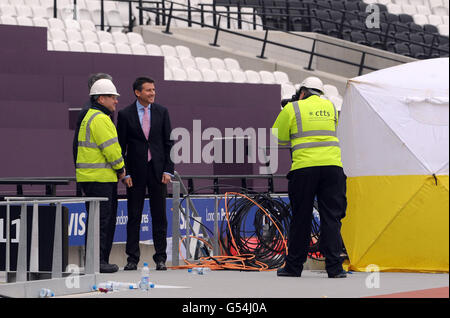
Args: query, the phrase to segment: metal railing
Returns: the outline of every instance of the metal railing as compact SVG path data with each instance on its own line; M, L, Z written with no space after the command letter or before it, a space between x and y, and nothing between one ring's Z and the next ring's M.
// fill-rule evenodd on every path
M378 70L377 68L366 65L367 56L375 57L390 61L401 63L404 63L404 61L389 57L384 56L374 53L367 52L357 48L351 48L347 46L308 36L276 29L266 28L264 39L259 38L255 36L238 32L233 30L220 27L220 20L224 15L216 13L218 16L218 22L214 25L209 25L203 22L193 21L187 19L173 14L174 10L179 10L173 8L174 1L162 0L171 3L170 9L165 9L138 7L139 10L147 11L156 13L159 12L164 16L168 18L164 33L170 34L170 28L171 20L174 19L192 23L216 30L213 42L209 44L217 47L219 32L223 32L235 35L239 37L262 42L261 54L256 57L265 58L265 49L268 44L288 49L310 55L308 65L304 67L307 70L312 70L312 62L314 57L318 57L338 62L357 67L358 69L358 75L361 75L365 69L373 71ZM336 48L341 48L362 54L361 55L360 63L355 63L341 58L337 58L323 53L316 52L316 43L328 44ZM311 50L309 50L273 41L268 40L269 31L276 31L285 33L295 37L306 39L313 41ZM194 9L194 11L200 12L200 9ZM236 18L231 18L236 20Z
M27 255L28 244L27 215L27 206L33 206L33 221L31 231L32 235L31 242L32 247L30 257L30 271L39 271L38 266L38 249L35 241L38 231L38 207L43 204L56 206L51 278L62 278L63 273L62 262L62 210L63 204L74 203L84 203L89 202L90 208L88 219L88 227L86 249L85 274L94 274L99 273L99 239L100 201L107 201L107 198L86 197L82 198L73 198L69 197L65 198L25 197L5 197L5 201L0 201L0 206L6 206L6 241L5 272L10 274L10 252L11 244L10 225L11 221L10 210L11 206L19 205L21 207L20 214L20 229L18 247L18 255L16 271L16 282L23 282L28 280L27 269L28 260Z

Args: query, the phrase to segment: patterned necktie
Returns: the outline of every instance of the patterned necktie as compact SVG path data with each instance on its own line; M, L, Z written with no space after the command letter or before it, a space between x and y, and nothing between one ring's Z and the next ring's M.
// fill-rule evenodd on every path
M150 121L148 109L150 107L144 107L144 114L143 118L142 127L144 134L147 140L148 140L150 128ZM148 161L152 160L151 159L150 147L148 150Z

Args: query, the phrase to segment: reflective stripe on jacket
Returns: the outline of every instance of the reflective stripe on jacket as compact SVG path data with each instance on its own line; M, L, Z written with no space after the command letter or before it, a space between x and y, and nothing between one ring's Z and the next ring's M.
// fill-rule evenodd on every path
M292 163L291 170L294 170L307 167L333 165L342 167L341 156L341 152L336 132L338 117L336 110L332 102L328 100L315 95L313 95L305 99L287 104L279 114L272 128L272 133L278 140L279 144L286 145L290 143L292 155Z
M81 124L78 136L78 150L76 164L76 176L77 182L117 182L117 175L116 171L124 167L124 161L122 157L121 148L118 142L117 132L115 127L109 116L98 110L90 108Z

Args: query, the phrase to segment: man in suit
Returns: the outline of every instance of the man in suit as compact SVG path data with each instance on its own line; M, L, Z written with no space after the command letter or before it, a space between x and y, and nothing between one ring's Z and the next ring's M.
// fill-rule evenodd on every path
M117 126L118 136L128 175L123 182L127 185L128 211L126 252L128 256L125 270L136 270L140 255L139 242L140 226L146 191L148 189L150 200L150 210L152 222L153 239L155 250L153 257L157 270L166 270L165 262L167 258L166 250L167 244L166 238L167 232L166 203L167 184L171 179L174 169L174 165L170 157L170 151L174 142L170 139L171 127L168 110L161 105L155 103L155 82L149 77L138 77L133 84L133 90L137 101L118 112Z

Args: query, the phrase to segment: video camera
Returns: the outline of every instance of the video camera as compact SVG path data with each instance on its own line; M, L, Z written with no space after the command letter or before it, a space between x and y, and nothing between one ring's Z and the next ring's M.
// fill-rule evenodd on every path
M281 107L284 108L286 104L289 104L287 103L298 101L300 97L300 90L298 90L297 89L296 94L292 95L293 96L289 99L282 99L281 102Z

